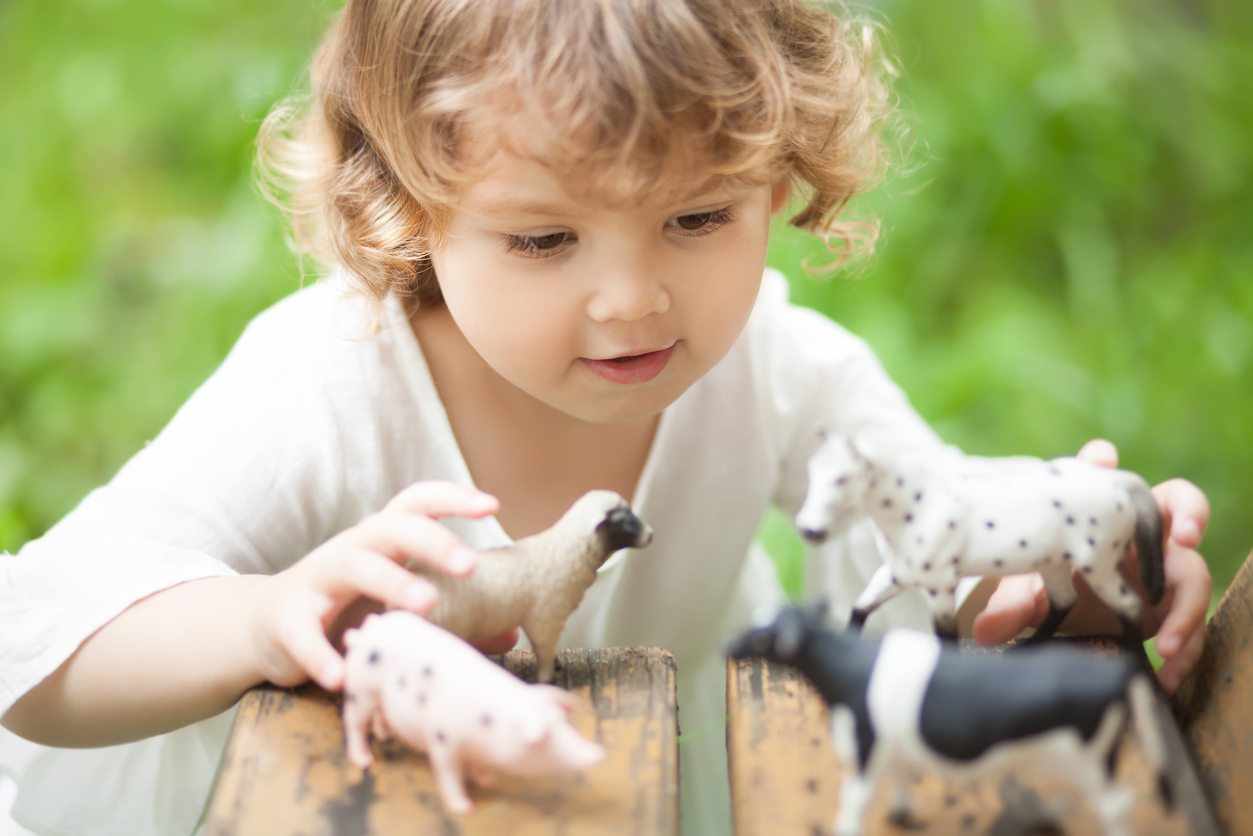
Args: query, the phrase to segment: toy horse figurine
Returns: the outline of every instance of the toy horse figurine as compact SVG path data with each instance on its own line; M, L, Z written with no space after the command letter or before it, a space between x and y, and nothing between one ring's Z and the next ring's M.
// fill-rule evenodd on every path
M1140 576L1150 603L1158 603L1164 591L1161 514L1146 482L1135 473L1097 466L1071 457L1044 461L1024 458L996 462L986 475L947 465L914 465L869 453L846 436L831 434L808 462L808 493L795 521L805 539L818 543L861 510L876 523L889 547L885 562L856 600L850 624L858 629L873 610L908 586L926 590L937 633L954 637L956 628L954 592L961 577L1040 572L1050 603L1050 614L1036 632L1036 639L1051 637L1077 598L1071 573L1078 570L1096 594L1120 616L1128 644L1140 638L1141 600L1127 585L1117 569L1133 539L1139 556Z
M1141 662L1129 656L1099 657L1065 646L1035 646L1010 655L961 652L956 645L916 631L893 629L880 642L839 634L822 626L822 610L782 609L771 624L751 630L732 643L729 653L738 658L758 656L794 667L811 681L831 708L831 733L842 774L836 835L859 834L865 811L881 776L895 782L891 812L894 822L910 821L909 779L937 770L957 780L1009 773L1051 777L1074 787L1091 801L1108 834L1126 834L1125 815L1134 798L1112 779L1116 755L1130 713L1147 759L1156 772L1159 794L1168 806L1172 799L1165 771L1165 750L1154 713L1151 682Z

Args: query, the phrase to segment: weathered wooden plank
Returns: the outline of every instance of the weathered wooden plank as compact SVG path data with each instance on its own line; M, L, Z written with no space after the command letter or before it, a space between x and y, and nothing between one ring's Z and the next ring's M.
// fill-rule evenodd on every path
M838 807L840 770L829 737L829 711L815 690L792 669L757 659L728 661L728 751L733 814L736 836L819 836L830 833ZM1073 833L1100 833L1099 820L1083 798L1067 788L1026 776L1007 776L973 785L949 782L939 775L926 775L911 788L915 814L910 833L1011 833L1032 832L1020 814L1031 808ZM1128 822L1134 834L1217 834L1192 772L1165 707L1159 706L1159 714L1174 735L1167 744L1177 804L1168 812L1156 797L1156 780L1131 729L1123 745L1117 772L1118 781L1134 791L1135 804ZM888 821L889 787L877 787L866 818L867 834L906 832ZM1012 799L1012 813L1006 811L1006 801Z
M491 789L470 788L475 810L464 818L445 816L426 757L394 743L374 744L378 762L364 773L347 762L337 698L312 685L293 690L264 686L251 691L242 702L208 810L206 828L209 836L419 836L425 834L484 836L491 834L673 834L678 832L677 719L674 660L669 652L648 648L562 650L556 683L588 699L592 710L571 717L579 732L607 746L606 760L583 775L527 780L502 775ZM517 650L501 658L504 665L525 679L534 680L535 664L532 653Z
M1253 793L1253 555L1249 555L1223 596L1208 626L1206 645L1196 669L1184 683L1171 703L1184 737L1197 760L1198 771L1219 822L1229 833L1241 836L1253 833L1253 807L1247 802Z

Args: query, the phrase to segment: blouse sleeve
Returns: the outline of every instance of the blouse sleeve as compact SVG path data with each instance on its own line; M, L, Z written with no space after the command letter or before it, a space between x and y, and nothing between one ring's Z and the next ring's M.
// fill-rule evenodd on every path
M336 362L336 342L303 325L305 310L327 291L315 287L285 301L253 321L218 371L188 401L160 435L129 461L109 484L89 494L78 507L39 539L29 543L16 555L0 555L0 714L65 661L86 638L136 601L184 581L240 573L274 573L294 561L332 533L343 484L341 417L325 386L324 370Z

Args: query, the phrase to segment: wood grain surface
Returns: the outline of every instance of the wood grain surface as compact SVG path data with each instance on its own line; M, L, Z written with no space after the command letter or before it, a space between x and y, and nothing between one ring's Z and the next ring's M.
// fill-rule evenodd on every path
M525 780L501 774L492 789L469 789L476 808L464 817L445 816L426 757L395 743L375 744L376 764L364 773L347 762L337 697L310 685L293 690L264 686L251 690L242 702L207 813L206 832L211 836L389 836L518 834L528 836L548 834L674 834L678 832L677 718L674 659L668 652L650 648L561 650L556 683L587 699L590 708L571 717L581 734L606 746L608 758L583 775ZM530 651L514 651L501 658L504 666L531 682L536 664Z
M1208 627L1205 647L1197 668L1181 687L1172 702L1183 735L1196 759L1202 782L1213 803L1215 813L1221 825L1234 836L1253 836L1253 708L1253 555L1249 556L1223 596Z
M829 711L815 689L792 669L757 659L728 661L728 751L735 836L823 836L831 833L838 805L840 771L829 736ZM905 828L888 821L889 788L877 786L865 820L866 834L993 834L997 836L1060 831L1075 834L1101 833L1100 822L1083 797L1066 788L1027 776L1006 776L974 785L949 782L937 774L928 774L911 787L915 815ZM1164 722L1171 784L1175 787L1176 803L1169 812L1156 796L1155 779L1131 728L1121 750L1116 778L1134 793L1135 805L1128 820L1132 834L1214 834L1218 832L1167 708L1158 704L1159 721Z

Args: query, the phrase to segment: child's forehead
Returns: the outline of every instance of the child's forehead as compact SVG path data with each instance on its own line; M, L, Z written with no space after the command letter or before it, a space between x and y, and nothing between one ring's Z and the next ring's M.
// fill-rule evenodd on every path
M664 207L679 206L707 197L713 199L738 190L768 182L768 173L723 173L717 166L693 153L677 150L660 160L651 159L574 157L565 149L526 138L476 155L476 163L468 169L461 202L466 208L489 212L522 209L550 210L583 206L612 209L648 206ZM532 214L555 214L551 211L537 211Z

